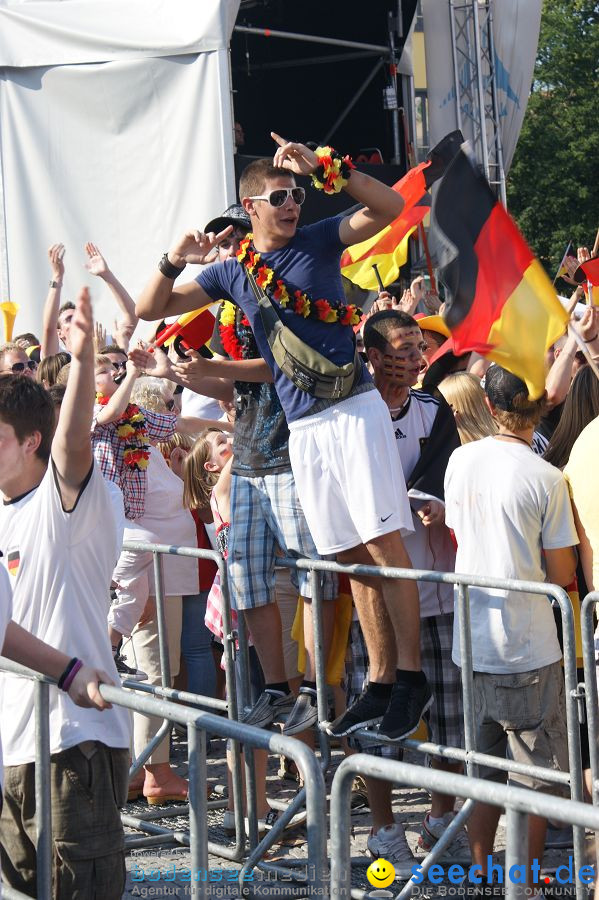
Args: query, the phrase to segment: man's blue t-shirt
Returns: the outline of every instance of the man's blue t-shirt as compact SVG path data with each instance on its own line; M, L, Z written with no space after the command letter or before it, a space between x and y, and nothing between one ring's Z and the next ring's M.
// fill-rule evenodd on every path
M321 299L334 303L346 303L340 271L340 257L345 248L339 238L339 225L343 216L337 216L298 229L291 241L281 249L259 255L274 271L277 279L283 279L290 295L296 290L304 292L314 301ZM257 303L243 267L234 259L208 266L195 280L213 300L230 299L243 309L251 325L260 353L273 372L275 386L289 423L306 415L318 400L298 388L283 374L274 361L261 320ZM271 299L283 322L301 339L340 367L353 360L355 352L352 327L337 323L327 323L311 318L306 319L289 309L284 309ZM364 365L358 384L371 380Z

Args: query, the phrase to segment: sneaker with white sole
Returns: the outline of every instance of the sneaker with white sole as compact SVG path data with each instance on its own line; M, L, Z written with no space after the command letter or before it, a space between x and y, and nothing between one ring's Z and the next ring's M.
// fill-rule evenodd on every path
M130 667L125 661L122 655L117 651L114 657L116 668L121 680L144 681L148 679L148 675L139 669Z
M457 813L449 811L442 817L444 823L432 824L430 820L430 813L426 815L421 827L421 831L418 841L418 849L426 854L430 852L443 835ZM452 841L441 856L439 861L465 862L469 864L471 860L470 846L465 828L461 826Z
M351 706L328 726L327 733L334 737L343 737L359 729L378 724L382 721L389 704L389 697L375 695L368 685L360 696L354 702Z
M277 690L272 690L267 688L260 696L252 708L242 717L241 723L264 729L275 722L279 722L291 712L295 703L295 697L291 692L284 694Z
M403 826L398 823L380 828L375 835L371 829L367 844L368 851L376 859L381 857L394 865L397 878L401 880L408 880L412 875L412 867L419 865L407 842Z
M405 680L398 680L393 686L390 700L378 732L392 740L401 740L407 737L417 729L421 718L424 713L433 703L433 695L428 681L424 680L423 684L415 685Z
M289 714L282 730L284 735L289 736L301 733L314 725L318 721L317 700L317 695L315 690L307 687L301 687L293 708Z

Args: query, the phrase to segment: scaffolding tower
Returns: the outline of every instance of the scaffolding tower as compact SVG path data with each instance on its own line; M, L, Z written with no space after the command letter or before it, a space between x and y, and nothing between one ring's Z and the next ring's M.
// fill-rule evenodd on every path
M492 26L493 0L449 0L451 37L452 41L457 123L466 138L472 142L475 153L483 168L488 181L501 201L506 206L506 192L495 71L496 62Z

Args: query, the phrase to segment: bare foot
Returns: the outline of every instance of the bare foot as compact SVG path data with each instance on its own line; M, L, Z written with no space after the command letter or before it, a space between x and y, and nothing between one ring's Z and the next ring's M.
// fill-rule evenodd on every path
M145 778L143 790L144 795L150 804L155 803L179 801L186 801L188 794L188 781L180 776L171 768L169 762L145 766Z

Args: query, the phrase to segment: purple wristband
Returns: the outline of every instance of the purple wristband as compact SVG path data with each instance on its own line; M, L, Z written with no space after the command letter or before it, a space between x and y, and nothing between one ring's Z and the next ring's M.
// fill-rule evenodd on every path
M62 686L62 690L66 692L68 691L78 671L83 667L83 663L79 658L73 666Z

